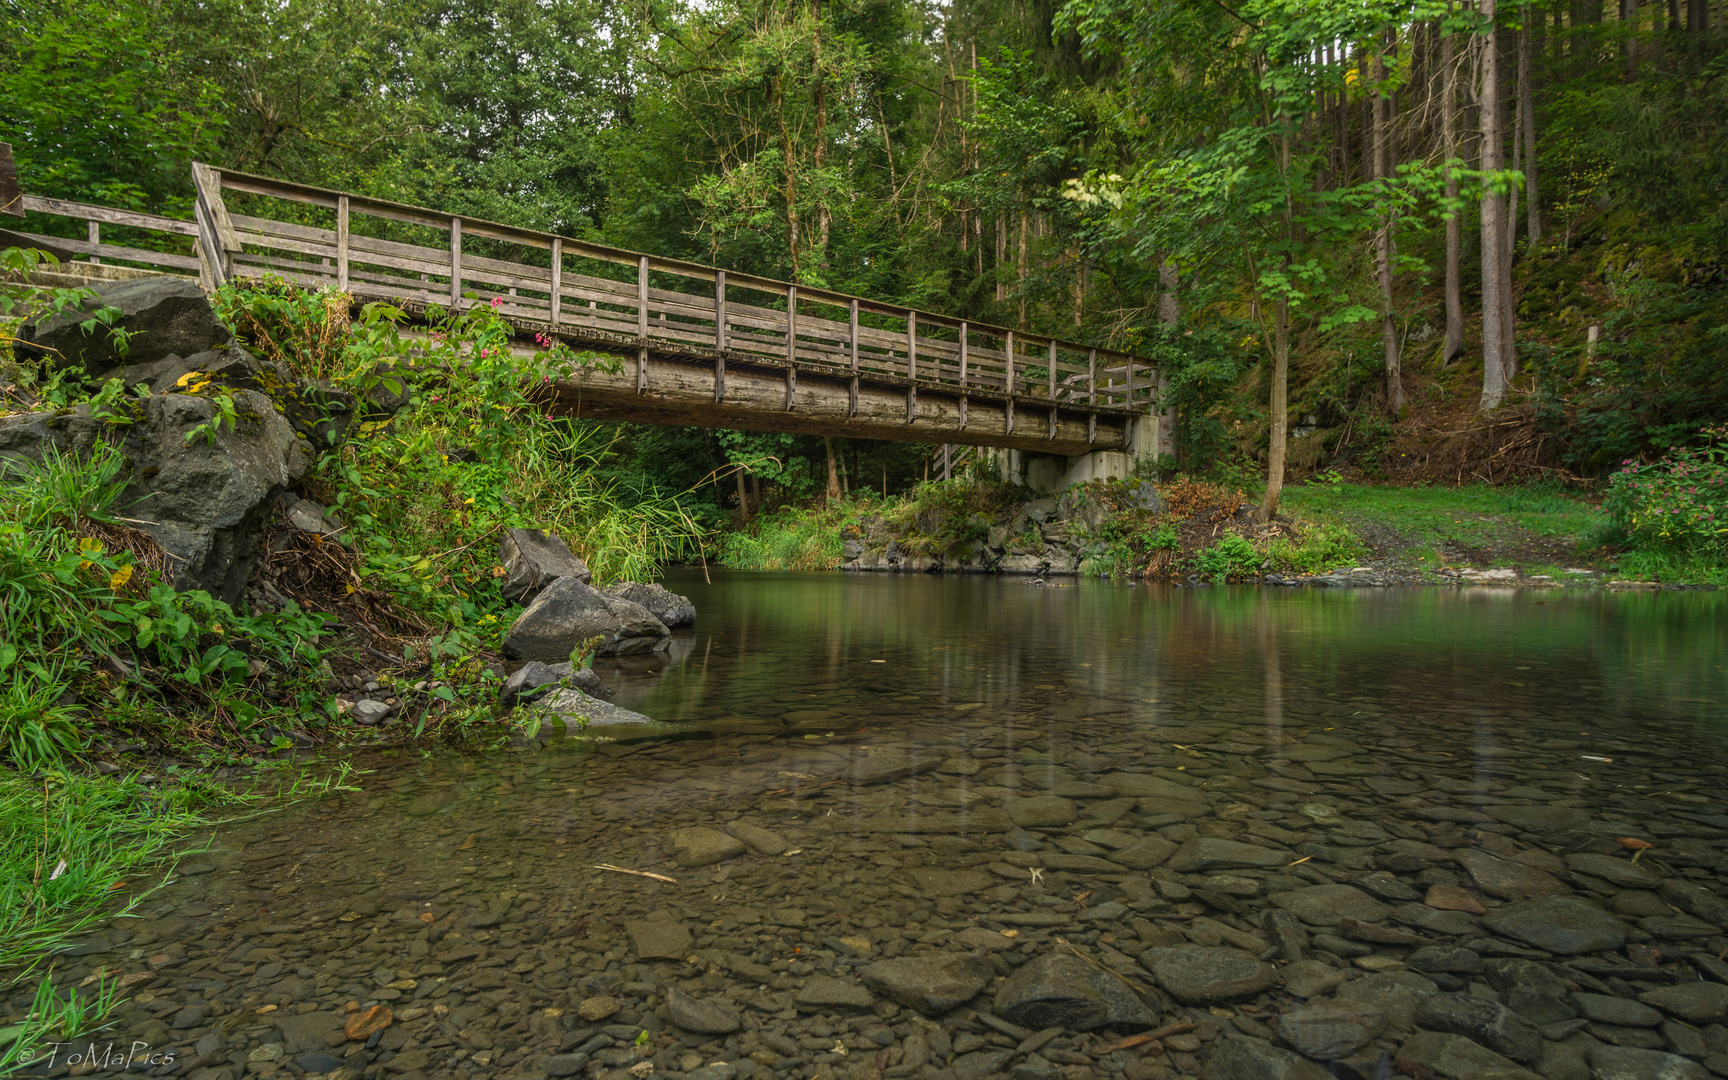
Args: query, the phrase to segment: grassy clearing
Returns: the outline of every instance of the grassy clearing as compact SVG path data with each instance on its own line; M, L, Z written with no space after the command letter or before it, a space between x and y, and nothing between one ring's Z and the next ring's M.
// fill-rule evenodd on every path
M1402 554L1439 565L1465 561L1494 565L1590 561L1604 525L1602 513L1585 500L1548 485L1513 487L1387 487L1340 483L1286 488L1283 509L1299 522L1344 526L1389 554Z

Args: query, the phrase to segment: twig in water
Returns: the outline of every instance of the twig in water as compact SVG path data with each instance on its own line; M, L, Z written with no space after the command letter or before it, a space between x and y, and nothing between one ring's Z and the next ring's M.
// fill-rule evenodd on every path
M678 884L677 880L670 877L654 873L630 869L608 864L593 864L592 868L647 878L667 883Z
M1132 1048L1176 1034L1192 1031L1195 1027L1195 1023L1180 1021L1168 1024L1152 1031L1128 1037L1107 1048L1104 1052L1106 1054Z

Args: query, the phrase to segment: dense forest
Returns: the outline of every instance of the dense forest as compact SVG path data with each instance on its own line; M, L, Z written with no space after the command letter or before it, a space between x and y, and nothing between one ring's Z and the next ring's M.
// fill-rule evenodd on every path
M1389 481L1596 479L1626 460L1689 444L1728 404L1723 256L1728 247L1728 104L1721 0L1337 4L980 0L733 0L703 5L507 0L124 0L6 0L11 33L0 45L0 141L11 141L27 192L184 214L192 160L335 187L1139 350L1161 363L1166 464L1269 472L1268 510L1282 479L1338 469ZM729 460L756 462L754 482L787 499L821 490L834 449L844 486L902 485L930 469L929 449L676 429L627 431L617 466L682 490Z

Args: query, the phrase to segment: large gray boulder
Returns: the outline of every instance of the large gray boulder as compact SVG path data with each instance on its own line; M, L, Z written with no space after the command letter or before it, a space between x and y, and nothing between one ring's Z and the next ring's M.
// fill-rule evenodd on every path
M670 633L666 626L643 607L598 591L574 577L559 577L546 586L510 627L503 642L504 654L516 660L566 661L573 650L585 640L596 637L603 639L596 655L617 656L651 652L665 648Z
M237 420L234 426L221 425L212 435L191 433L217 416L217 407L206 397L175 393L153 396L140 403L130 425L117 426L83 412L26 414L0 419L0 472L32 467L50 452L87 453L97 438L122 438L121 448L130 465L127 481L112 509L130 525L152 537L168 556L170 582L180 589L201 589L228 603L236 603L262 555L262 541L277 495L301 478L311 462L305 441L273 407L270 399L257 391L231 390Z
M577 669L568 661L556 664L547 664L540 661L529 661L510 676L500 689L500 702L507 706L532 702L565 683L593 697L610 698L613 692L604 686L598 675L590 668Z
M94 378L104 380L124 366L146 364L172 355L191 356L226 344L233 336L216 318L205 295L196 283L173 277L147 277L122 281L101 287L98 298L85 303L81 308L25 325L13 350L21 360L45 361L58 370L81 366ZM125 356L115 353L111 336L101 327L89 335L80 326L100 307L118 308L122 316L120 323L130 335Z
M231 392L238 419L235 426L218 428L213 438L190 433L216 416L216 407L206 398L182 394L154 395L144 403L144 422L134 425L124 447L134 462L133 478L116 502L116 510L157 542L170 557L173 583L180 589L199 588L228 603L237 603L262 554L262 538L269 524L269 513L280 491L300 480L312 461L304 439L272 407L270 399L257 391L237 390Z
M585 562L574 554L560 538L538 529L510 529L501 545L499 560L506 572L501 591L506 598L526 605L552 582L566 577L586 586L592 581L591 574Z
M679 628L693 625L697 617L697 612L692 602L685 597L671 592L660 585L634 582L620 582L607 587L604 591L608 594L644 607L669 628Z

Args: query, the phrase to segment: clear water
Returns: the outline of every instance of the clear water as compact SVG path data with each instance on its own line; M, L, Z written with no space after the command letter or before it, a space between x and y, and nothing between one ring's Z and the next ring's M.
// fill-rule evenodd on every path
M1728 618L1720 595L1437 589L1378 591L1147 588L1080 582L1040 588L1009 579L681 572L666 584L694 599L701 618L667 656L597 664L622 705L679 726L486 754L405 751L369 756L363 794L328 799L224 830L144 907L151 920L117 924L63 972L157 970L122 1014L124 1036L198 1056L207 1080L246 1075L545 1076L549 1068L615 1075L640 1060L673 1079L727 1061L701 1079L989 1075L1156 1078L1202 1070L1227 1025L1258 1038L1300 1002L1283 983L1222 1011L1175 1001L1134 958L1161 944L1266 944L1263 912L1298 889L1366 880L1392 908L1437 886L1461 888L1491 910L1522 897L1520 881L1491 889L1443 852L1488 851L1613 914L1638 942L1684 950L1728 945L1722 927L1649 922L1666 908L1654 889L1575 874L1565 859L1580 852L1629 856L1618 837L1646 838L1650 872L1721 890L1728 816L1724 702L1728 702ZM976 1017L995 990L933 1021L878 988L865 1011L798 1002L811 978L827 974L852 986L871 962L941 951L987 956L992 978L1054 948L1077 952L1128 977L1158 1017L1197 1025L1150 1048L1111 1050L1115 1036L1066 1033L1040 1052L992 1059L1018 1039ZM1127 867L1112 852L1157 839L1229 838L1273 854L1261 865ZM766 828L787 850L683 866L678 829ZM1404 968L1410 945L1339 941L1313 954L1351 979ZM740 1016L733 1034L690 1034L662 1018L674 989ZM373 1045L331 1034L348 1013L378 1003L397 1019ZM1411 930L1504 957L1529 948L1473 924L1469 931ZM1409 1031L1397 1018L1358 1054L1390 1061ZM644 919L677 925L662 957L630 922ZM1476 979L1434 975L1441 988L1496 992Z

